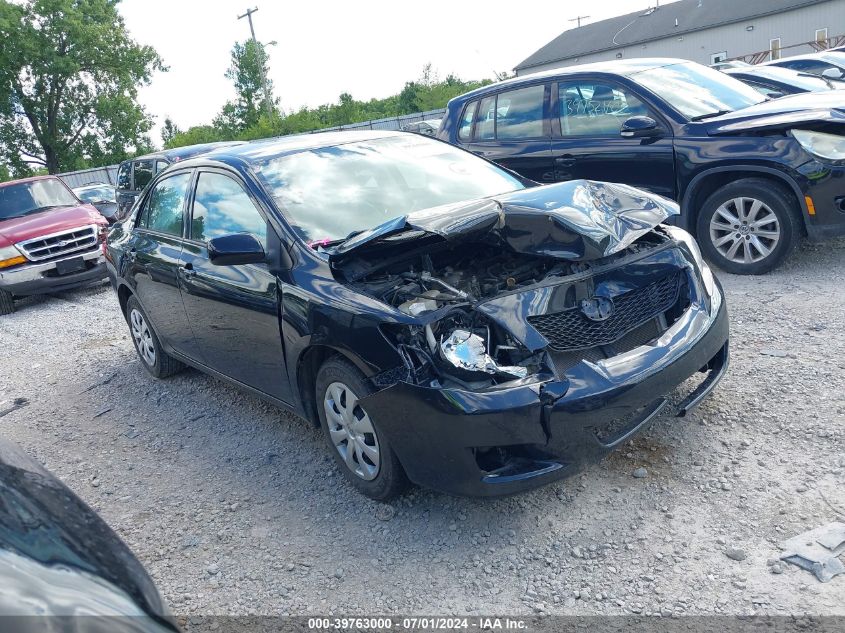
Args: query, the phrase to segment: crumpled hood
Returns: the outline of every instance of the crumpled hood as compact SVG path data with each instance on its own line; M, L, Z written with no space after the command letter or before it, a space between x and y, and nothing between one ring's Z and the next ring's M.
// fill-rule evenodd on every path
M797 94L768 101L703 121L709 135L730 134L754 130L790 128L797 125L813 123L845 123L845 89L822 92Z
M487 198L426 209L397 218L355 236L329 251L330 260L335 264L380 247L435 234L449 241L497 238L516 252L572 260L591 260L601 258L622 250L660 223L679 212L677 203L626 185L582 180L529 188Z
M81 204L77 206L72 206L50 209L22 217L0 220L0 247L6 246L41 236L73 229L92 224L108 224L105 219L91 204Z

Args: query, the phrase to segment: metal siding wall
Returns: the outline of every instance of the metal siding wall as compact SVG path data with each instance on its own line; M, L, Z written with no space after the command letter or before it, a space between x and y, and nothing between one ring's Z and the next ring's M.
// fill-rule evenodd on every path
M690 60L709 65L711 54L726 51L728 59L769 49L770 39L781 37L781 46L785 47L814 39L816 29L828 28L828 37L845 34L845 0L830 0L832 1L796 10L683 35L681 42L675 36L641 45L621 48L596 54L544 65L522 71L520 75L569 66L616 59L616 55L621 52L625 59L644 57L672 57ZM783 50L782 57L813 52L809 46ZM747 31L746 26L754 26L753 31Z
M73 172L69 172L57 175L70 187L73 188L85 185L91 183L107 183L114 184L116 180L118 166L114 165L106 167L90 169Z

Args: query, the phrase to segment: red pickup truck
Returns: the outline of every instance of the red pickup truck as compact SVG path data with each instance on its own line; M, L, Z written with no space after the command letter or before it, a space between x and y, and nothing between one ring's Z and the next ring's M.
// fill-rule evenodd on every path
M108 228L107 220L91 205L82 203L60 179L54 176L44 176L0 183L0 315L13 312L15 298L64 290L106 278L102 248Z

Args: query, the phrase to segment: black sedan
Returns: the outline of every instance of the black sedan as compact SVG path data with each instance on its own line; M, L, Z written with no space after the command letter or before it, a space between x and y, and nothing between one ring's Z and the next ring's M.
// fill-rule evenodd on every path
M797 95L772 100L730 76L695 63L672 59L635 59L576 66L528 75L483 87L450 101L437 137L474 152L541 183L583 178L625 183L675 199L682 205L678 225L695 233L706 257L723 269L737 274L762 274L775 268L789 255L803 235L818 241L845 234L845 104L838 91Z
M540 186L448 144L411 133L344 132L277 139L221 150L170 167L151 182L129 219L112 229L107 248L107 267L141 361L155 377L167 377L187 364L225 379L322 425L330 450L346 477L365 495L384 500L400 492L408 480L452 493L478 495L509 494L562 477L626 441L668 406L665 396L693 374L701 377L679 408L683 414L712 390L728 364L728 321L722 293L689 233L661 223L678 213L674 202L621 185L582 181Z

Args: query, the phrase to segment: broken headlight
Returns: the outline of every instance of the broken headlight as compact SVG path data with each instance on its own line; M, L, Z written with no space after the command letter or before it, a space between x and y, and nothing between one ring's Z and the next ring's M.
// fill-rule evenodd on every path
M473 372L484 372L490 374L502 374L516 378L525 378L528 374L528 368L520 366L499 365L487 352L484 340L481 336L461 329L456 329L444 340L439 345L441 357L457 369Z
M808 130L796 130L791 131L792 135L804 149L813 156L819 159L833 161L841 161L845 160L845 136L831 134Z
M684 244L692 256L697 267L705 290L709 298L713 297L716 290L715 282L712 271L709 266L704 260L699 247L694 237L688 232L680 228L669 225L663 225L663 228L671 238Z

